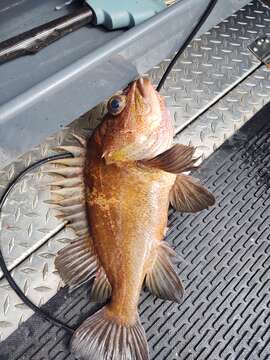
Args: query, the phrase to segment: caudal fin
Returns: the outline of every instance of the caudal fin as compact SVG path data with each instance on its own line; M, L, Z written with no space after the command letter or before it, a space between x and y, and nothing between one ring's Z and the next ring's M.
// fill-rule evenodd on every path
M135 325L127 327L118 324L114 321L106 317L106 307L104 307L86 320L83 323L76 331L71 340L71 349L76 358L82 360L149 360L147 341L143 327L138 319Z

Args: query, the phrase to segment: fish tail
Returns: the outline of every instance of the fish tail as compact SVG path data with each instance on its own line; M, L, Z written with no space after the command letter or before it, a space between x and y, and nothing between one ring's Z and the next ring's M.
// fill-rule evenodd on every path
M85 320L82 324L76 331L71 340L71 349L77 359L86 360L149 360L148 347L145 333L138 316L136 323L131 326L126 326L118 324L115 320L109 317L105 307L104 307Z

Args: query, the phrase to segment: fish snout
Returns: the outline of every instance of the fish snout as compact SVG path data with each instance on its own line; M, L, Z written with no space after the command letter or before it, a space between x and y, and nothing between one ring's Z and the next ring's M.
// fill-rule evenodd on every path
M153 89L153 88L149 80L150 79L145 78L141 77L143 78L139 78L136 82L136 87L138 90L140 94L143 98L146 98L149 93L149 91L152 91Z

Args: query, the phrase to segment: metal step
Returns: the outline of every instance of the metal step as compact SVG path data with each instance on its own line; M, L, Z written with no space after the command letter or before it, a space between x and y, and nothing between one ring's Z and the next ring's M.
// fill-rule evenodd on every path
M270 341L269 333L270 325L269 307L270 303L269 283L270 257L270 220L269 216L270 200L269 194L270 182L269 163L270 159L269 142L270 125L268 121L270 106L269 104L204 162L200 168L194 175L216 194L217 202L215 207L197 214L184 215L171 211L169 218L169 231L167 240L175 249L182 259L178 269L186 289L185 297L180 305L167 301L158 300L146 292L142 295L139 309L150 347L151 359L170 360L182 359L211 360L215 359L230 360L265 360L269 359ZM54 327L35 316L25 323L10 337L0 345L1 360L52 360L75 359L69 352L68 347L69 337L64 330ZM89 287L85 286L70 294L65 290L60 291L46 307L53 314L71 326L78 326L83 319L96 310L95 304L89 302Z
M208 4L208 0L176 0L175 4L142 24L126 31L115 31L109 32L99 27L86 26L52 44L37 54L17 59L13 61L0 66L0 168L12 161L18 156L44 141L51 134L57 131L126 85L140 74L147 71L167 57L171 56L183 43L189 33L195 19L199 18ZM67 14L83 5L81 0L74 0L70 6L64 6L66 0L48 0L40 5L34 0L1 0L0 5L0 39L4 40L53 19ZM247 3L250 0L227 0L226 7L223 0L219 0L216 10L209 18L204 28L205 31Z

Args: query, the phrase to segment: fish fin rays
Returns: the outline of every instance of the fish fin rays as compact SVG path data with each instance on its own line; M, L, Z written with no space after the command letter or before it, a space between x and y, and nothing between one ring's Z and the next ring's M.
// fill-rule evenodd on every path
M148 346L144 330L139 320L139 318L133 326L127 326L121 325L116 322L107 315L107 308L105 307L88 318L83 323L75 332L71 341L71 352L78 358L84 360L149 360Z
M94 278L99 268L97 258L92 249L91 239L86 237L82 237L73 241L61 250L57 254L55 262L55 266L61 277L64 282L72 289L76 288Z
M111 293L111 287L93 249L93 243L91 237L89 237L89 228L87 219L84 190L83 168L84 168L87 139L85 135L72 133L73 138L76 139L76 144L63 146L59 146L53 149L57 152L70 152L73 157L54 160L47 165L43 172L53 178L46 185L50 186L51 198L44 202L48 203L55 212L55 216L63 221L68 222L66 226L71 228L79 238L72 241L68 245L58 252L55 262L55 266L64 282L68 285L71 290L78 287L98 276L94 284L93 293L96 298L102 300ZM98 277L99 273L104 275L102 277Z
M151 159L139 161L144 165L162 170L170 173L179 174L183 172L194 170L196 168L195 164L197 160L193 158L194 152L195 152L195 148L191 146L188 146L180 144L175 144L174 146L162 153Z
M215 197L204 187L198 182L190 176L184 175L178 175L172 188L170 192L169 199L171 204L177 211L186 212L197 212L206 209L210 206L214 205L215 201Z
M69 151L74 157L55 160L46 165L43 173L49 175L51 180L46 180L46 185L50 186L51 198L45 202L50 204L52 208L56 210L56 217L68 222L67 226L71 228L79 236L86 235L88 232L88 226L86 216L86 211L84 203L84 188L83 169L85 160L86 146L87 139L77 134L72 134L77 143L75 145L59 146L54 149L56 152Z
M102 267L97 274L91 290L91 301L94 301L101 304L105 303L111 296L112 289L105 272Z
M195 150L195 148L191 146L187 146L180 144L175 144L171 148L151 159L138 162L146 166L157 168L166 172L177 174L175 182L170 192L170 203L177 211L186 212L196 212L207 208L215 204L215 198L208 190L191 177L186 175L180 174L182 173L196 169L195 162L196 164L197 159L193 157Z
M166 242L162 241L158 249L157 256L155 263L152 269L146 276L145 280L145 284L149 291L154 295L162 299L173 301L178 303L181 301L184 291L182 283L172 264L172 258L178 259L178 257L174 250L172 250Z

